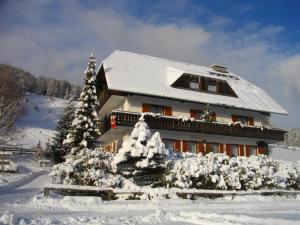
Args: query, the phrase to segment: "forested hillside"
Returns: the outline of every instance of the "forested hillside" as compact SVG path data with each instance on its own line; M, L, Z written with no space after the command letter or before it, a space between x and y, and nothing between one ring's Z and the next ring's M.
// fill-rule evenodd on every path
M78 98L81 91L81 86L71 84L69 81L63 80L58 80L51 78L43 76L37 77L33 75L29 72L24 71L23 69L8 65L4 64L0 64L0 132L0 136L6 136L5 140L9 140L8 137L15 138L15 132L10 132L15 130L15 122L23 113L25 109L25 101L21 101L23 100L26 92L52 97L63 98L67 99L71 96ZM0 140L0 144L4 142Z
M38 77L20 68L9 65L4 64L0 64L0 76L5 73L14 83L15 87L19 90L23 92L29 92L46 96L62 98L67 98L71 94L78 98L81 90L81 86L71 84L68 80L59 80L47 77L42 75Z

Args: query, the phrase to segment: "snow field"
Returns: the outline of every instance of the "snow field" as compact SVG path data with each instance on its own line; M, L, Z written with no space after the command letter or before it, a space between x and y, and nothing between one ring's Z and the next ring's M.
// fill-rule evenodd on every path
M56 124L65 106L65 100L61 99L44 96L28 93L26 93L25 98L25 110L24 114L16 123L16 129L17 134L16 139L8 143L14 145L19 145L25 148L31 148L36 147L38 141L41 141L43 149L45 147L45 143L54 136Z

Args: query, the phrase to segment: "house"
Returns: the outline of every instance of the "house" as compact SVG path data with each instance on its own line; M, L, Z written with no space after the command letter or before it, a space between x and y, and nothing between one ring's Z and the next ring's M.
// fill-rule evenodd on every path
M160 132L162 138L167 147L178 151L199 153L216 152L226 153L231 156L235 155L246 156L261 154L266 154L268 150L268 144L284 140L285 130L269 127L268 124L271 114L278 114L287 115L286 111L261 89L235 74L231 72L225 67L217 65L206 67L128 52L116 50L101 64L97 73L97 86L100 104L99 109L99 115L101 122L101 133L100 141L109 151L116 151L127 137L142 113L146 113L145 119L151 130ZM201 120L201 114L208 108L213 118L211 122Z

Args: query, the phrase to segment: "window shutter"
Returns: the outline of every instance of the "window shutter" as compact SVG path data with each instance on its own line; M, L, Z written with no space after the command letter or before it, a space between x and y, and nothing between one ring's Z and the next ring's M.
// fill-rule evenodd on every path
M232 115L232 122L237 122L237 116L236 115Z
M248 120L248 125L253 126L254 126L254 121L253 117L249 117Z
M244 145L239 145L239 156L244 156Z
M231 145L230 144L226 144L226 154L229 156L233 155L232 154L231 149Z
M143 103L142 106L142 112L150 112L150 108L149 104Z
M209 153L211 150L211 145L208 143L206 143L206 146L205 153Z
M200 152L204 155L204 144L202 142L198 142L197 145L197 153L201 153Z
M195 118L196 120L196 110L190 110L190 118Z
M215 122L216 120L216 113L214 112L211 113L212 121Z
M179 140L175 140L174 143L174 147L177 151L181 151L181 141Z
M182 151L184 152L188 152L188 145L187 141L182 141Z
M168 106L165 106L164 109L164 115L172 116L172 107Z
M218 144L219 153L224 153L224 145L222 144Z
M260 146L258 146L257 151L258 154L264 154L264 147Z
M246 145L246 156L249 157L250 155L250 146L248 145Z

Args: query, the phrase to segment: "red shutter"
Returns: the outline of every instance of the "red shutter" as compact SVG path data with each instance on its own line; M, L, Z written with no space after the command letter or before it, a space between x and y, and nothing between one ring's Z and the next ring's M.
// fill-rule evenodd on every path
M174 147L177 151L181 151L181 141L179 140L174 140Z
M168 106L165 106L164 109L164 115L172 116L172 107Z
M264 148L265 147L259 146L257 148L257 153L260 154L264 154Z
M195 118L196 120L196 110L190 110L190 118Z
M244 156L244 145L239 145L239 156Z
M224 145L222 144L218 144L219 152L220 153L224 153Z
M250 155L250 146L248 145L246 145L246 156L249 157Z
M200 152L204 155L204 144L202 142L198 142L200 143L197 143L197 153L201 153Z
M254 126L254 121L253 117L249 117L248 120L248 125L253 126Z
M208 143L206 143L206 147L205 152L208 153L211 151L211 145Z
M232 115L232 122L237 122L237 116L236 115Z
M188 145L187 141L182 141L182 151L184 152L188 152Z
M216 120L216 113L214 112L211 113L212 121L215 122Z
M149 104L143 103L142 106L142 112L150 112L150 108Z
M230 144L226 144L226 153L229 157L230 156L232 155L231 150L231 145Z

